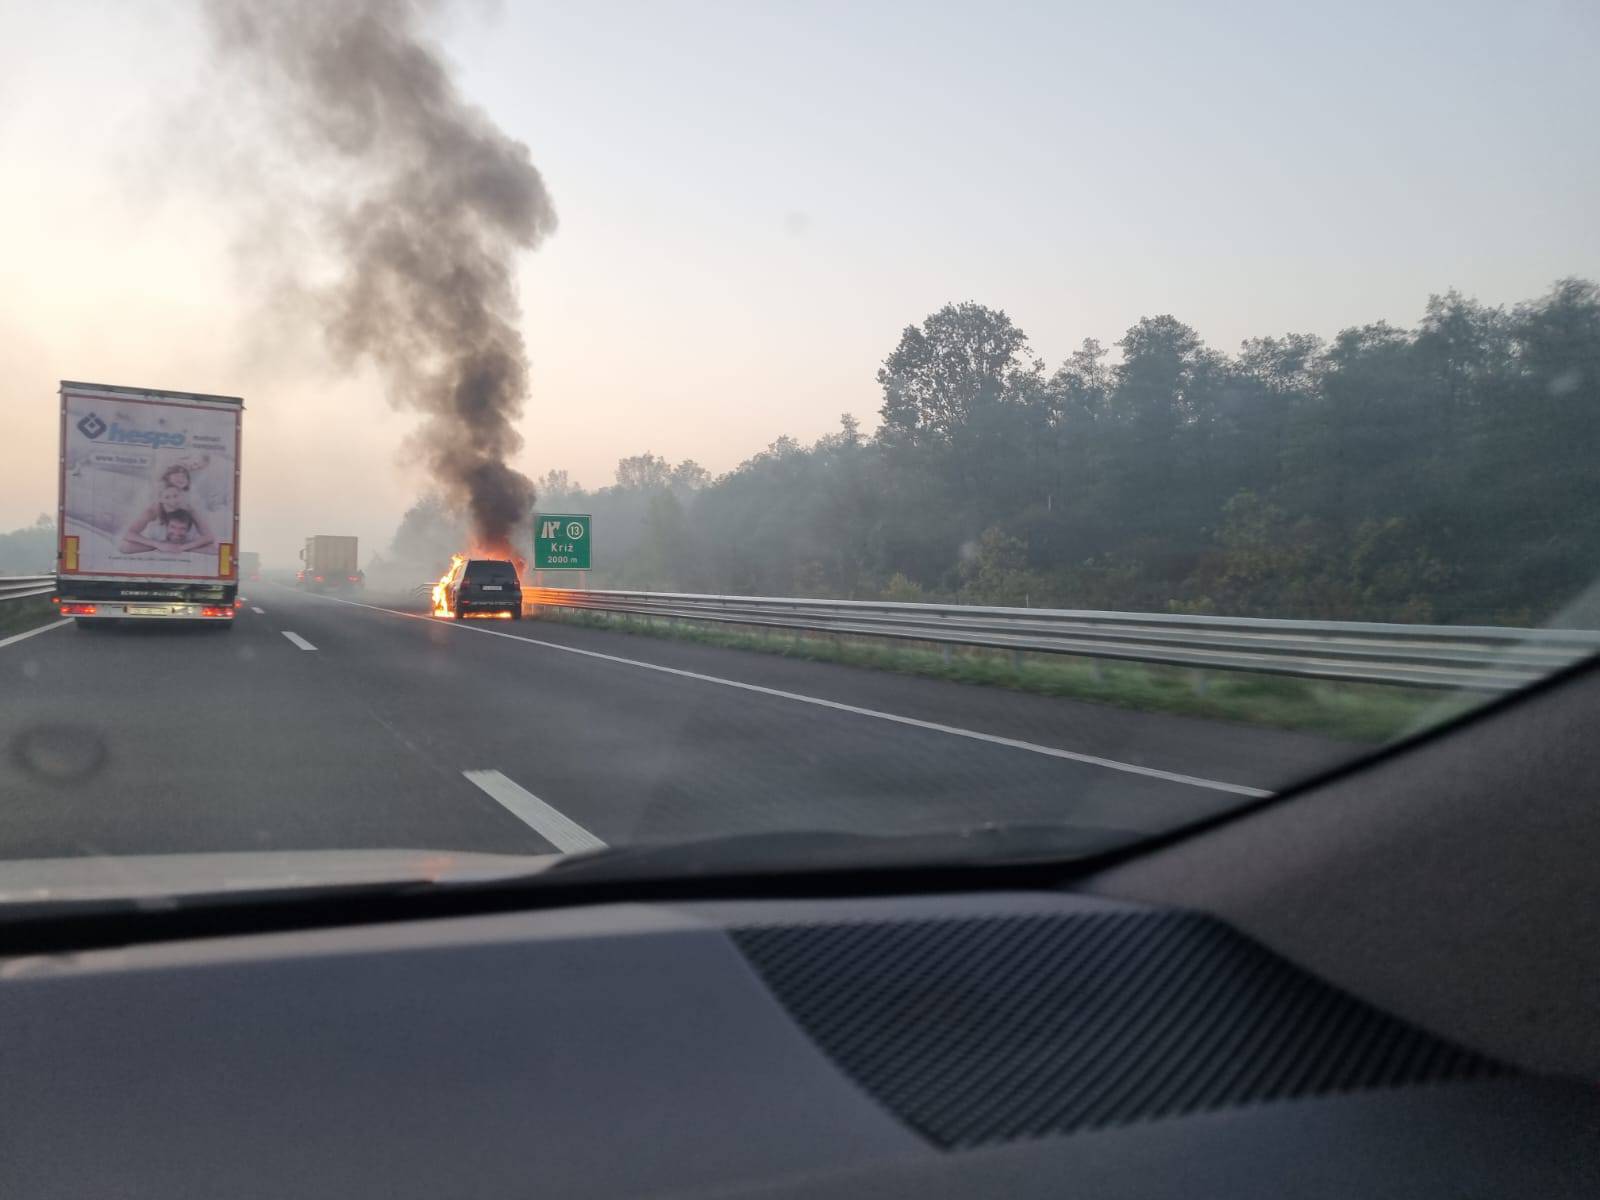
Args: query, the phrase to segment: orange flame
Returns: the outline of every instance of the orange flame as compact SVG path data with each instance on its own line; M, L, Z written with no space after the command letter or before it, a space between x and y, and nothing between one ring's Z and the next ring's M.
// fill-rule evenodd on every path
M448 595L448 587L453 578L459 574L467 560L467 556L462 554L453 554L449 568L432 587L433 616L453 619L455 615L449 604Z

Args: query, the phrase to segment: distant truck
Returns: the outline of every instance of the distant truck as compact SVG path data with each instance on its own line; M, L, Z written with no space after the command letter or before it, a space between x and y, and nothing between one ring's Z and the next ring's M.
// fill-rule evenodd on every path
M61 425L55 604L84 627L124 620L166 619L232 624L237 607L240 452L243 400L235 397L69 381L60 382Z
M260 580L260 557L258 552L244 551L239 554L239 565L240 577L242 581L256 582Z
M301 553L304 568L297 574L297 583L308 590L318 592L347 590L364 586L364 575L358 568L358 539L353 536L315 535L307 538L305 546Z

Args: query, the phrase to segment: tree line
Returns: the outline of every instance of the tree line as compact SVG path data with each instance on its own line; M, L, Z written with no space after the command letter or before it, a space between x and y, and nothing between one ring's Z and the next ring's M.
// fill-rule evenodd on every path
M0 574L45 574L54 571L56 551L56 519L48 513L41 513L33 524L0 534Z
M1563 279L1541 298L1508 308L1487 306L1453 291L1431 297L1413 329L1381 322L1345 329L1330 341L1306 333L1248 339L1233 355L1208 347L1193 328L1168 315L1141 318L1110 349L1091 339L1051 370L1004 311L973 303L950 304L905 330L878 370L881 424L869 436L847 415L836 432L805 446L785 436L723 476L647 454L621 460L614 485L587 490L557 469L538 480L541 510L594 513L597 567L592 586L1295 617L1435 622L1540 623L1591 582L1600 566L1600 291L1592 281ZM460 524L432 498L409 511L394 542L397 557L424 559L459 541Z

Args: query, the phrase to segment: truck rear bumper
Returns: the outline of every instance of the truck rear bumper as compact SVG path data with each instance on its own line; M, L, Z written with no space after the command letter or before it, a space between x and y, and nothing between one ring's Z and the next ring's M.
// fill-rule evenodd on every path
M59 605L61 616L72 616L82 620L174 620L197 621L232 621L237 611L234 605L175 603L138 604L130 603L109 603L102 601L77 601L63 597Z
M54 602L60 615L73 617L85 622L120 620L163 620L232 622L237 610L237 586L231 583L163 587L158 584L121 584L105 581L61 581Z

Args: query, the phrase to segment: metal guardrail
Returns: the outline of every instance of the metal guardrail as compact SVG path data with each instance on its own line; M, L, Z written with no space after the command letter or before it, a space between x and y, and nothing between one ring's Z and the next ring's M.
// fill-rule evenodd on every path
M1600 650L1600 631L1472 626L1434 626L1356 622L1326 622L1185 615L589 590L529 587L524 598L534 605L770 628L1153 663L1196 668L1247 671L1312 678L1495 691L1510 690Z
M54 590L56 579L54 575L30 575L28 576L0 576L0 603L48 594Z

